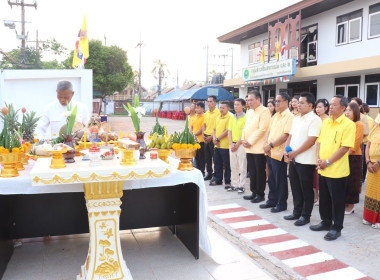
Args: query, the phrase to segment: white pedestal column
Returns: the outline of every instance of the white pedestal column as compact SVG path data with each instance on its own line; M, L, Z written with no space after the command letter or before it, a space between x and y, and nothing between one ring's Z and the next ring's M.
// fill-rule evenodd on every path
M133 279L128 268L123 258L122 251L120 246L119 219L121 211L120 207L121 203L120 199L123 195L122 186L123 181L106 182L88 183L84 184L84 190L89 220L89 224L90 238L88 255L85 264L81 268L81 273L77 276L77 280L122 280L129 280Z

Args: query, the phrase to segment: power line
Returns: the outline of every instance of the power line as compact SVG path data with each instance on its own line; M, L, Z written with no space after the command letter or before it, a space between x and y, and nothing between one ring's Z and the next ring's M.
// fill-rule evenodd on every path
M37 9L37 3L35 0L33 4L31 4L25 3L24 0L15 0L15 2L10 2L12 1L8 0L8 3L11 7L12 9L13 5L17 6L21 6L21 24L22 28L21 31L21 35L17 35L17 39L21 39L21 64L26 64L25 51L27 35L25 35L25 7L35 7L33 8Z

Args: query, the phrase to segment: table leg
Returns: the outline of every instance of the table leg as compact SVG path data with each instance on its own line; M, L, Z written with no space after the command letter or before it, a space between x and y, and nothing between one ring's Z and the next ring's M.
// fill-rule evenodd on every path
M120 206L122 201L120 199L123 195L123 181L112 181L106 182L84 183L84 190L88 214L90 238L88 255L84 266L82 266L80 275L77 276L77 280L98 280L105 279L109 280L124 279L133 279L124 261L120 244L119 221L121 210Z

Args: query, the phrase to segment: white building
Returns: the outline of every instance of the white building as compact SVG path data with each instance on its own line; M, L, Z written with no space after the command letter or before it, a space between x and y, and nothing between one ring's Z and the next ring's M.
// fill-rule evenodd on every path
M225 80L224 86L239 88L239 96L244 97L249 89L258 88L263 92L265 103L269 96L273 96L280 91L286 91L292 96L305 91L313 93L317 99L322 98L330 99L334 94L342 94L350 98L358 96L371 107L371 113L375 116L375 108L380 107L380 0L305 0L218 37L219 42L241 44L241 54L242 78ZM265 54L264 63L260 59L260 53L263 48ZM275 52L280 53L277 61ZM294 65L295 71L291 72Z

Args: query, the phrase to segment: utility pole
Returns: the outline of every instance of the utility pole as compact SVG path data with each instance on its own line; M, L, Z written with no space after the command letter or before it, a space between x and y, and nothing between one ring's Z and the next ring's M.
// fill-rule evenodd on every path
M139 79L138 86L138 95L140 100L141 98L141 48L143 44L141 41L141 37L139 42L136 47L139 47L139 71L138 75Z
M107 39L105 33L104 36L104 45L106 46Z
M29 43L36 43L36 51L39 56L39 43L43 42L41 43L47 42L45 41L40 41L38 37L38 30L36 30L36 41L26 41Z
M35 7L36 10L37 8L37 3L35 0L33 4L30 4L24 3L24 0L13 2L12 2L9 0L8 1L8 3L11 7L12 9L12 5L21 6L21 21L22 29L21 36L18 37L21 39L21 64L26 64L25 50L26 44L25 25L25 7Z

